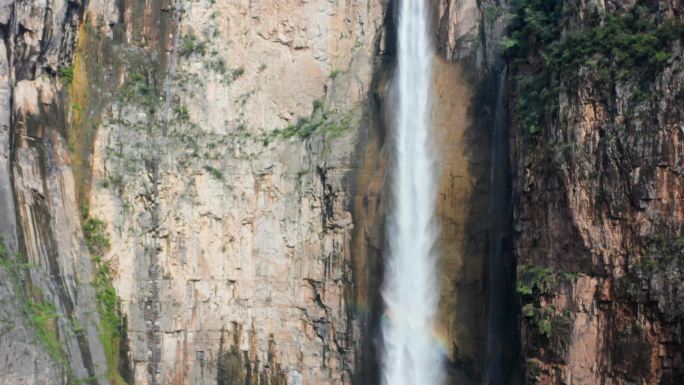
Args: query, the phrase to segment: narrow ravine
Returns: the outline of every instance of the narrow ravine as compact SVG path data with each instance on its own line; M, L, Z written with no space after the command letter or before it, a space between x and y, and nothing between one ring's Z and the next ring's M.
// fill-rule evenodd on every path
M389 251L383 293L386 309L386 315L382 327L384 346L382 361L382 380L384 385L423 384L440 384L443 376L441 372L442 353L433 336L433 323L437 309L439 292L437 287L435 269L435 244L438 232L434 217L437 191L434 152L431 142L429 112L431 73L433 50L428 32L428 15L427 2L423 0L402 0L398 14L397 50L398 64L393 82L394 146L394 160L392 171L392 206L386 231Z

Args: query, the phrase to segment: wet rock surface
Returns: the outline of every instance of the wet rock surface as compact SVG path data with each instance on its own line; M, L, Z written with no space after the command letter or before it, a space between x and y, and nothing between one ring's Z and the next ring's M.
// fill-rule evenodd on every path
M519 40L508 41L512 53L510 110L513 121L511 142L514 177L514 250L518 260L518 292L521 298L523 343L527 382L545 384L677 384L683 382L684 370L681 365L682 331L681 294L682 254L679 246L682 232L681 178L682 118L681 88L682 84L681 34L675 26L681 23L681 3L589 2L581 4L531 8L543 15L555 12L562 18L557 37L532 37L524 49ZM605 62L601 46L619 43L621 38L633 40L619 49L627 56L613 56L614 63ZM648 45L650 52L644 57L632 50L650 34L659 38ZM540 94L548 107L539 116L530 106ZM616 40L590 40L607 29ZM538 85L545 84L547 94L531 93ZM554 51L564 55L565 60L554 61ZM550 40L559 41L560 51L549 44ZM524 51L524 63L515 58ZM637 25L651 25L639 31Z

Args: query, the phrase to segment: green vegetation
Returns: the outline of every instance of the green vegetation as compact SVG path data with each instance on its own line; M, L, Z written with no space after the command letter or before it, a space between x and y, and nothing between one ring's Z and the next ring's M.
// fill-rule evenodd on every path
M215 168L208 165L205 165L203 168L208 172L215 178L218 180L222 181L224 178L223 173L219 170Z
M567 347L572 327L571 313L567 310L561 310L552 305L549 299L557 293L561 284L569 282L576 278L576 274L558 271L545 267L534 265L520 265L518 269L516 290L522 302L522 315L527 321L532 333L547 340L553 354L557 357L562 357Z
M82 214L84 214L84 218L83 231L87 247L93 256L101 256L110 248L110 242L105 232L106 226L105 222L99 219L90 217L88 208L82 208Z
M64 85L69 85L72 83L74 76L74 70L73 66L63 66L65 67L60 67L58 70L58 74L61 80Z
M517 276L517 286L516 290L519 295L524 296L537 296L553 294L559 287L561 283L571 281L576 278L577 274L555 271L550 268L534 265L522 265L518 267Z
M24 312L31 325L34 329L38 337L48 353L53 359L64 366L67 366L66 358L57 334L56 319L60 317L55 308L52 304L45 302L35 302L32 298L28 298L24 305Z
M592 79L600 90L610 93L616 82L631 80L646 88L669 61L672 43L683 36L684 28L680 23L672 21L658 22L655 17L656 12L650 9L645 0L623 14L608 13L590 16L585 26L569 32L561 38L562 2L541 0L516 0L512 3L515 16L509 28L509 37L503 41L506 57L517 70L517 98L516 111L528 134L533 135L538 134L544 120L555 114L558 107L558 98L561 82L574 82L581 76L580 68L589 68Z
M133 103L145 107L151 114L155 112L159 102L156 93L147 77L141 73L136 71L130 73L126 81L119 90L119 98L121 102Z
M22 277L28 274L29 264L18 262L19 254L12 258L5 246L2 238L0 236L0 266L9 274L12 281L14 293L17 298L23 300L22 305L23 314L29 324L35 331L38 338L45 348L48 354L67 371L71 371L57 333L57 326L56 321L60 316L55 309L54 305L44 300L44 296L38 288L32 287L28 291L26 286L22 282Z
M186 123L190 121L190 114L188 108L184 105L179 105L181 106L177 106L174 110L176 118L181 122Z
M330 72L329 77L332 81L333 80L340 74L340 71L336 69Z
M244 74L245 70L243 67L236 67L238 68L231 69L226 71L224 79L224 84L229 85L239 78Z
M243 67L239 67L234 69L231 71L231 76L233 79L234 80L240 77L244 74L245 71Z
M335 110L328 109L323 100L318 99L313 102L313 113L308 117L300 118L296 124L292 124L281 130L275 130L272 134L276 137L287 139L294 137L305 139L317 132L321 132L325 133L331 137L336 137L340 135L353 125L354 117L353 111L343 114L341 114ZM264 145L269 143L271 138L264 138Z
M124 385L125 382L118 371L120 354L121 330L123 323L120 308L120 303L113 285L112 271L110 265L101 258L110 248L110 242L106 233L106 223L98 218L91 217L87 207L82 207L82 215L84 220L83 229L85 241L95 264L95 274L93 285L95 289L98 311L100 318L100 336L107 362L109 383L115 385Z
M202 41L196 36L192 30L183 36L180 48L179 53L181 57L189 57L195 55L205 56L207 48L206 42Z
M217 59L206 61L205 65L208 69L213 70L213 71L223 75L227 72L227 69L226 64L224 60L220 58L215 58Z
M483 4L482 9L485 19L488 23L492 23L502 16L505 12L503 7L495 4Z

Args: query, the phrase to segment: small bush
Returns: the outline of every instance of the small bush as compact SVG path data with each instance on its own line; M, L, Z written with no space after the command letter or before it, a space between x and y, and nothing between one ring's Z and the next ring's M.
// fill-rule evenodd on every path
M562 357L567 347L572 327L571 313L566 310L560 310L549 304L549 300L541 300L545 297L554 297L562 283L571 281L576 278L576 274L558 271L546 267L534 265L520 265L518 269L516 290L522 302L522 315L533 334L545 339L549 344L553 354L557 357Z
M73 66L63 66L65 67L60 67L58 70L58 74L61 80L64 85L69 85L71 84L73 80L74 72Z
M224 179L223 174L221 171L213 167L206 165L205 164L204 169L207 171L215 178L219 180L223 180Z
M101 220L94 218L87 218L83 225L83 230L86 243L87 246L92 255L102 255L108 251L110 247L110 242L105 232L106 224Z
M175 112L176 118L180 121L184 123L186 123L190 121L190 114L188 109L186 105L182 105L175 108Z
M191 30L190 32L183 37L179 51L180 56L185 57L189 57L194 55L205 56L207 47L205 42L199 40Z

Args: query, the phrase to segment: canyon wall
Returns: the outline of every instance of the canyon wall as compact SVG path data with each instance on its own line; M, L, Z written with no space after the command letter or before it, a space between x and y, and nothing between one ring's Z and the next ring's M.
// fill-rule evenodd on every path
M381 285L391 117L391 79L394 59L393 2L365 0L339 1L104 0L35 2L15 0L0 6L0 146L0 225L2 230L0 371L2 384L322 384L378 383L378 326L382 316ZM504 353L489 350L491 272L487 260L491 248L506 234L493 235L491 146L501 61L496 60L506 12L496 1L433 1L436 50L433 120L441 159L439 214L442 226L440 270L440 325L434 336L445 350L450 384L479 384L488 376L487 359L513 363L516 344L506 336ZM513 265L507 255L504 274Z
M510 26L512 37L505 41L510 68L511 156L514 174L514 251L518 261L517 288L522 310L522 343L527 383L550 384L680 384L684 382L684 340L682 230L682 158L683 132L681 19L684 6L680 1L579 1L558 2L524 1L515 11Z
M382 317L381 286L391 106L391 79L394 61L393 1L112 0L35 2L14 0L0 5L0 223L3 241L0 251L0 384L185 384L377 384L378 325ZM445 350L450 384L517 383L518 352L524 357L525 382L544 384L678 384L684 382L682 226L682 5L680 1L439 1L432 1L436 49L433 118L440 155L441 291L439 326L435 337ZM509 227L507 167L496 142L497 101L507 101L510 132L513 225ZM518 314L522 341L517 345Z
M122 52L139 49L144 62L125 61L123 71L110 75L121 78L120 98L105 113L94 140L91 214L106 219L112 245L105 257L115 272L114 283L127 319L132 379L137 384L205 383L234 384L307 384L350 383L360 340L358 326L351 317L355 308L366 304L352 300L352 223L353 171L359 166L354 150L370 128L367 101L372 85L374 64L382 54L384 4L376 1L330 2L227 2L180 2L124 11L124 25L135 25L136 12L147 14L160 7L175 19L168 31L163 62L146 51L153 37L137 36L135 28L126 28ZM144 19L142 28L155 24Z
M368 133L372 115L368 103L376 63L382 61L385 4L369 0L344 3L131 1L47 2L16 1L2 6L2 165L3 295L2 384L111 383L164 384L179 383L350 383L361 331L350 315L371 312L365 303L352 299L352 199L359 160L353 155Z

